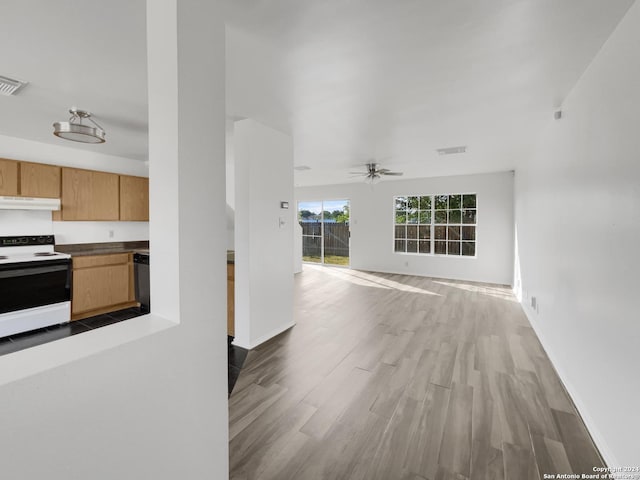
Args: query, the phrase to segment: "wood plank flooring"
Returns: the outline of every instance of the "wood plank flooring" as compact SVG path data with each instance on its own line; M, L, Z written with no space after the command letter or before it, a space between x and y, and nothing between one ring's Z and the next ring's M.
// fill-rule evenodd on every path
M294 313L297 326L250 352L230 398L230 478L240 480L309 480L332 479L429 480L538 480L546 473L592 473L592 468L604 464L525 316L508 287L305 265L304 272L296 276Z

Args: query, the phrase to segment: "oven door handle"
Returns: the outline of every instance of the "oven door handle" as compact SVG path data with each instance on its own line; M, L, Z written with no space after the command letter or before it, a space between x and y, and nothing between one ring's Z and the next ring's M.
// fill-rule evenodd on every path
M35 275L60 271L69 271L69 265L60 265L58 266L41 267L29 268L23 268L12 270L0 271L0 278L11 278L31 275Z

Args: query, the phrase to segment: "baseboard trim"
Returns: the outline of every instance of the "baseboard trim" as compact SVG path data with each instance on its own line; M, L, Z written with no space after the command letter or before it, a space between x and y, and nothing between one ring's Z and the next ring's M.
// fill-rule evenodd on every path
M248 344L234 340L233 344L251 351L255 348L266 342L276 336L295 326L295 321L291 321L290 323L286 324L275 329L252 342Z
M539 339L556 372L575 407L583 421L600 454L607 466L621 466L612 452L604 438L597 427L586 406L571 383L566 379L568 378L557 359L553 351L549 346L535 319L531 314L526 304L521 301L519 301L526 316Z

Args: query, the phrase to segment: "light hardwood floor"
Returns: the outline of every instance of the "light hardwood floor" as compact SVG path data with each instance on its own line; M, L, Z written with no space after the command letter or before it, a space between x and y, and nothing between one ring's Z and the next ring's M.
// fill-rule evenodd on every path
M592 468L604 464L523 312L508 287L305 265L304 272L296 276L294 315L298 325L250 352L230 400L230 479L314 480L323 479L437 480L539 479L546 473L592 473Z

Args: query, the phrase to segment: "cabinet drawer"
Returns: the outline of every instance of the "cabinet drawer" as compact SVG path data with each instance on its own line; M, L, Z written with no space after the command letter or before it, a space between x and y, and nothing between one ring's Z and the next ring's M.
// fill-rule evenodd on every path
M114 254L94 255L73 257L73 269L79 269L102 266L109 265L127 264L130 260L130 253L123 253L121 254Z
M114 305L125 303L129 301L129 265L124 264L120 265L111 265L77 270L73 271L73 289L72 312L74 314L98 309Z

